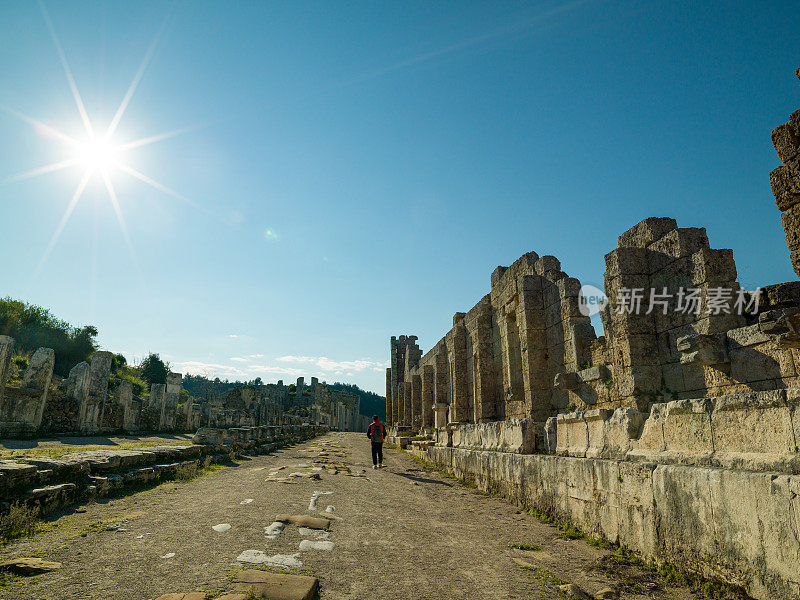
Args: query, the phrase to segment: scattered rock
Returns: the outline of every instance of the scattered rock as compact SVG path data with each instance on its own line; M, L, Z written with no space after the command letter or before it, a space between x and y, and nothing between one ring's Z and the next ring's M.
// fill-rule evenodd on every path
M175 553L168 553L164 555L159 558L166 559L170 559L174 557L175 555Z
M311 600L317 592L319 584L318 579L314 577L270 572L257 570L245 570L237 574L234 580L234 589L239 592L250 593L256 596L268 598L272 600Z
M596 600L616 600L619 596L619 592L615 589L610 587L606 587L596 592L594 596Z
M329 540L331 536L330 532L323 530L312 529L304 527L300 527L298 530L299 534L304 537L311 537L315 539L322 540Z
M327 540L305 540L305 539L300 542L299 547L300 551L316 550L331 551L334 549L334 542Z
M155 600L206 600L208 595L204 592L192 592L187 594L181 593L170 593L160 596Z
M246 550L238 556L236 560L240 562L246 562L254 564L264 564L275 567L298 568L302 567L302 563L299 559L300 553L289 555L278 554L270 556L259 550Z
M33 575L53 571L61 568L61 563L57 562L46 561L39 558L24 557L11 559L0 563L0 571L9 571L21 575Z
M275 521L269 526L265 528L265 533L269 539L276 539L283 531L285 527L285 524L281 522Z
M305 515L298 515L278 514L274 520L278 522L291 523L301 527L307 527L311 529L329 529L332 523L330 519L321 517L317 517Z
M246 499L242 501L241 500L240 505L246 505L251 503L255 500L251 499Z
M591 600L592 597L577 585L573 583L558 586L560 590L566 593L568 597L572 598L576 598L580 600Z
M326 513L334 513L335 509L336 508L332 505L328 505L325 510Z
M221 533L229 531L231 529L231 525L227 523L222 523L224 524L218 524L214 526L212 526L212 529L217 532L221 532Z

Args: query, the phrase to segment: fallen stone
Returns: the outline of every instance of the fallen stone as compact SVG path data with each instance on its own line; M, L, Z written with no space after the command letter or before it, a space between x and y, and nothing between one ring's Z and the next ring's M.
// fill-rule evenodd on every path
M277 573L257 570L245 570L237 574L234 580L234 589L238 592L248 593L273 600L311 600L315 595L318 589L319 583L317 578L307 576Z
M53 571L61 568L61 563L57 562L46 561L39 558L24 557L11 559L0 563L0 572L7 571L22 575L33 575Z
M233 593L235 594L227 594L220 596L215 600L248 600L248 594Z
M581 600L591 600L591 596L584 591L584 590L574 583L567 584L558 586L560 590L564 592L568 597L573 598L577 598Z
M245 505L249 504L253 502L253 499L246 499L242 501L241 500L240 505Z
M320 540L329 540L332 534L328 531L308 528L304 527L300 527L298 530L299 535L303 537L309 537Z
M302 527L306 527L312 529L329 529L332 523L331 519L304 515L298 515L278 514L274 520L278 522L289 523Z
M299 550L302 551L316 550L331 551L334 549L334 542L327 540L309 540L305 539L300 542L299 546Z
M259 550L245 550L235 559L239 562L246 562L254 564L264 564L275 567L298 568L302 567L302 563L299 559L299 553L288 555L278 554L270 556Z
M217 532L226 532L230 530L232 525L225 523L222 524L218 524L214 526L212 526L212 529Z
M265 528L265 533L269 539L276 539L283 531L285 527L284 523L275 521L269 526Z
M594 594L595 600L614 600L619 597L619 593L615 588L607 587L600 590Z
M204 592L192 592L190 593L170 593L160 596L155 600L206 600L208 595Z

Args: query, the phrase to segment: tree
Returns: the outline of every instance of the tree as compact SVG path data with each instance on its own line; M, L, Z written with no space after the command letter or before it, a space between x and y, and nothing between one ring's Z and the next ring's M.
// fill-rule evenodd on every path
M162 360L158 354L154 353L150 353L146 359L141 363L140 367L143 379L150 385L157 384L165 384L167 376L169 372L169 365Z

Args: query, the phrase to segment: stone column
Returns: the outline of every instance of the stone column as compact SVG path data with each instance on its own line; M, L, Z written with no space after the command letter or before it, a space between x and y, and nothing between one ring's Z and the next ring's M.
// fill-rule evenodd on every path
M471 421L469 398L467 362L467 332L462 316L453 328L452 333L452 352L451 377L453 398L451 409L453 421L467 423Z
M417 374L413 374L411 378L411 425L414 430L417 431L422 427L422 388L421 377Z
M552 382L549 377L548 344L545 320L542 277L537 275L519 277L518 284L520 302L517 313L519 328L521 363L526 416L539 420L546 420L551 411L551 394Z
M391 368L387 368L386 371L386 426L389 427L394 424L393 413L392 386L392 381Z
M409 428L412 424L413 409L412 408L412 386L411 382L402 382L403 394L403 416L402 425Z
M79 428L82 433L96 433L99 429L102 422L102 416L108 394L108 387L113 354L106 351L99 351L94 353L88 366L88 372L84 375L83 369L76 371L76 381L75 392L80 394L83 405L79 419ZM85 377L85 391L81 388L83 387L77 378Z
M392 383L392 425L396 426L400 425L400 418L402 407L402 399L400 395L400 387L398 383Z
M475 380L474 422L487 422L495 419L497 414L498 392L499 388L493 360L491 302L488 295L481 305L482 311L477 318L477 324L473 346L473 368Z
M13 351L14 339L8 336L0 336L0 403L2 401L8 369Z
M159 432L165 430L165 425L166 413L165 415L166 405L165 399L166 393L166 384L151 384L149 405L152 410L157 411L159 415L158 428Z
M134 407L133 393L132 384L128 381L122 381L117 389L117 394L118 402L121 406L123 411L123 418L122 425L124 430L129 433L138 430L138 419L139 407Z
M448 420L448 413L449 405L445 403L436 403L432 406L435 414L434 427L438 429L446 427Z
M304 377L298 377L296 383L295 402L295 406L300 406L302 403L303 394L304 386Z
M432 428L434 423L433 411L434 399L434 367L431 365L422 365L422 372L421 380L422 392L422 405L421 410L422 422L421 427L426 430Z
M33 354L23 377L22 387L27 389L41 391L37 401L29 404L23 414L18 416L15 420L28 423L36 429L40 427L55 363L55 355L54 350L47 348L40 348Z
M175 429L175 422L176 412L180 399L180 392L182 388L182 374L169 372L167 375L165 387L165 393L163 417L163 429Z

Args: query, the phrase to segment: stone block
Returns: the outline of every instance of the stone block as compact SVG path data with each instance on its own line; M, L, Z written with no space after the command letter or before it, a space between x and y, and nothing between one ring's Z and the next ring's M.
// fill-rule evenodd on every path
M559 414L557 417L557 454L579 457L585 457L589 441L587 424L582 413L578 412L573 413Z
M709 244L705 228L679 228L671 231L649 245L648 261L650 272L654 273L663 269L669 264L681 257L692 255L702 249L709 248Z
M678 461L699 464L705 462L714 450L711 417L712 403L705 399L699 400L679 400L666 403L664 409L662 422L665 452L669 453L671 458Z
M782 166L773 170L769 176L770 183L776 204L780 211L785 211L800 202L800 174L796 174L787 166Z
M779 463L787 460L788 456L795 453L796 445L790 410L784 389L751 393L721 396L714 399L714 408L711 416L714 447L716 453L715 460L727 468L737 468L749 470L764 469L785 470L779 467Z
M796 372L793 357L790 351L780 348L777 341L770 341L765 343L746 347L735 347L730 350L731 365L730 370L730 376L735 382L746 383L771 380L777 381L784 378L796 376Z
M617 245L621 248L625 247L644 248L673 230L677 229L677 224L675 219L663 217L652 217L644 220L619 236Z
M773 129L772 136L772 141L779 158L785 165L800 153L800 140L795 129L791 123L785 123Z
M580 382L576 373L559 372L554 376L553 387L558 390L574 390L578 388L580 384Z
M708 283L716 283L723 284L735 281L737 277L737 272L732 249L721 249L701 248L691 256L693 268L692 283L695 286Z
M646 248L621 247L612 251L605 255L606 271L604 276L613 278L623 275L649 275L649 269Z
M582 370L577 373L578 379L583 382L586 383L598 381L603 382L611 379L611 373L606 365L596 365Z
M310 576L280 573L258 570L245 570L237 573L233 581L234 590L273 600L312 600L317 592L319 585L318 579Z
M709 558L717 554L713 524L714 520L713 505L710 488L711 469L673 465L658 465L652 473L653 498L656 514L658 553L659 559L676 564L692 564L701 569L709 565Z
M680 337L676 341L676 347L681 354L680 361L682 365L720 366L729 362L724 336L720 334L711 335L701 334L691 334Z
M560 261L554 256L549 255L545 255L535 261L535 273L542 276L549 272L559 272L561 269Z
M784 211L781 216L786 238L787 244L790 250L797 250L800 246L800 205L795 205Z

